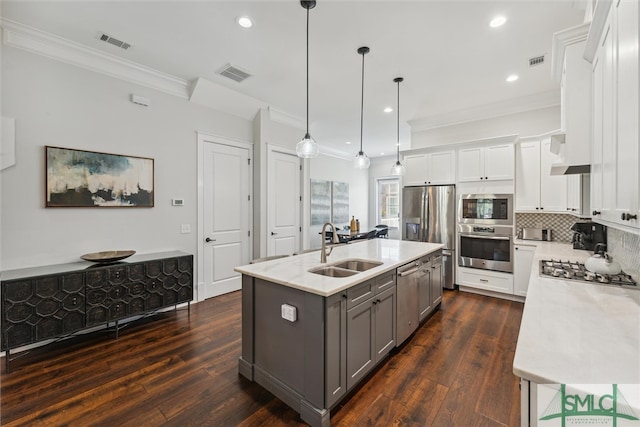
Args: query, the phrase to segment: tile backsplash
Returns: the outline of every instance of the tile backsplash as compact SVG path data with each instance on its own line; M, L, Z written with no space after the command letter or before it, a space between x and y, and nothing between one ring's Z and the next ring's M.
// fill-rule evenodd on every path
M630 275L638 282L640 282L640 235L629 233L609 227L607 229L607 252L622 265L623 271Z
M552 240L562 242L572 242L573 232L570 228L575 222L581 220L573 215L559 214L525 213L515 213L516 233L522 228L548 228L552 230Z

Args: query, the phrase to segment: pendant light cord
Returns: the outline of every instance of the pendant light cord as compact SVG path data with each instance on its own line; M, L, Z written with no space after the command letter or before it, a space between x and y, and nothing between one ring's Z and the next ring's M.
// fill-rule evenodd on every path
M307 8L307 14L306 37L306 69L307 67L306 74L306 99L307 97L306 106L306 130L307 138L309 135L309 8Z
M364 97L364 61L365 53L367 53L363 51L362 56L362 80L361 101L361 127L360 148L360 153L363 153L363 119Z
M400 96L400 92L399 88L400 82L398 79L397 84L397 162L399 162L399 120Z

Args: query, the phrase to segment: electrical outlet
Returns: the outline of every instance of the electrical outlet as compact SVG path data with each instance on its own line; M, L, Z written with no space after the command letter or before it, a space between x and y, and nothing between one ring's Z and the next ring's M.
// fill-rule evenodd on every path
M182 234L188 234L191 232L190 228L190 224L182 224L180 228L181 235Z

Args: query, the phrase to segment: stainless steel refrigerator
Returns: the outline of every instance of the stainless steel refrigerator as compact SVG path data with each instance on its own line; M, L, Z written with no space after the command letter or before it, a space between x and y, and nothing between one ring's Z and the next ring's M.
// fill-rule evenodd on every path
M419 241L443 244L443 287L454 290L455 246L455 232L456 198L454 185L443 185L441 186L420 186L403 188L402 211L402 240Z

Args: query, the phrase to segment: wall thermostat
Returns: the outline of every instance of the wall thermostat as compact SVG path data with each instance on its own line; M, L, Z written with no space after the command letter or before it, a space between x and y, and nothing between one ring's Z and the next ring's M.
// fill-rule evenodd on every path
M291 322L295 322L297 319L297 311L296 307L286 304L282 304L281 309L281 314L282 318Z
M184 199L180 198L173 198L172 201L172 205L175 206L183 206L184 204Z

